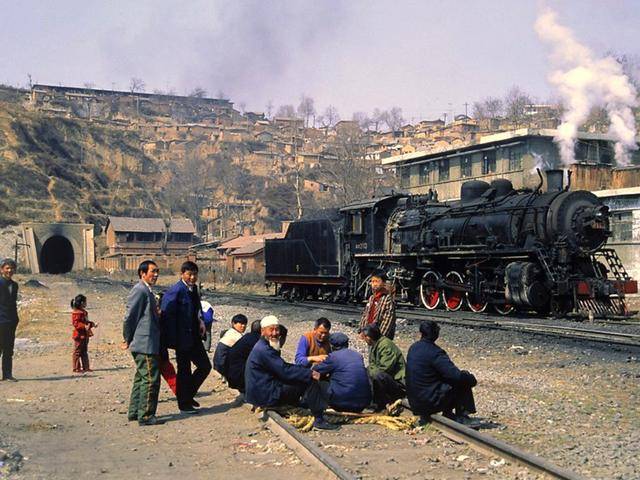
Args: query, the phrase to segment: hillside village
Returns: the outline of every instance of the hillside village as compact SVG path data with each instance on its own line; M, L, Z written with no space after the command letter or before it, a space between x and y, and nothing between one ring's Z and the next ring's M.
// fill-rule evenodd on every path
M312 100L303 96L297 109L290 105L280 107L275 114L246 111L225 98L208 98L202 89L187 96L138 92L135 85L128 92L44 85L33 85L30 89L0 88L0 192L0 226L32 222L77 222L95 225L97 258L110 252L100 232L105 231L111 216L173 219L181 216L191 220L196 243L221 242L242 235L259 235L281 231L282 223L380 193L409 186L408 168L402 169L399 161L464 148L477 144L497 133L529 129L556 129L562 111L558 106L535 104L522 92L515 88L500 106L495 98L474 104L474 118L465 114L406 123L399 108L365 114L356 112L351 120L340 120L337 111L331 106L318 116ZM592 132L602 132L607 123L595 115L584 128Z

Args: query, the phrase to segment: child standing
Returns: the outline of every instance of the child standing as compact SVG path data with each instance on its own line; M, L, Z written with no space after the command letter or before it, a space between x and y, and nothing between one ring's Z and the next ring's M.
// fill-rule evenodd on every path
M91 372L88 355L88 345L89 339L93 334L92 329L97 327L98 325L88 320L88 314L86 310L87 302L86 296L79 294L71 301L72 313L72 324L74 329L72 337L74 341L73 362L73 371L77 373L87 372Z

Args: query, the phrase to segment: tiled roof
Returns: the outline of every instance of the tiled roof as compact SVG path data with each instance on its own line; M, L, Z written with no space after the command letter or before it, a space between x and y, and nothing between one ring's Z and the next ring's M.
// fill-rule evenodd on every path
M120 217L110 216L109 221L115 232L165 232L165 227L164 219L159 218L146 218ZM170 231L176 233L195 233L195 229L190 219L176 218L171 220Z
M229 255L233 256L244 255L250 255L258 253L264 249L264 242L256 242L233 250Z
M218 249L236 249L244 247L254 243L260 243L264 244L264 239L271 239L284 238L285 233L281 232L274 233L269 233L257 235L252 235L240 236L227 241L219 245Z

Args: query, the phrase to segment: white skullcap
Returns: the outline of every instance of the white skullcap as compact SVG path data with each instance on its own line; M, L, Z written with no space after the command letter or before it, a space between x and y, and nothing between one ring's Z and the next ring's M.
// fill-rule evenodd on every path
M268 315L261 319L260 325L262 329L263 328L275 325L279 325L279 321L277 317L273 315Z

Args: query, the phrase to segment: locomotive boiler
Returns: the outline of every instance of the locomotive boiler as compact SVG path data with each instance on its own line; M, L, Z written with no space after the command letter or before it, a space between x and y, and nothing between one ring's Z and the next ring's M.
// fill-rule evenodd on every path
M309 296L335 301L360 300L367 295L367 279L374 270L383 269L392 281L397 297L432 310L441 307L454 312L464 306L475 312L482 312L490 305L501 314L507 314L515 309L545 314L607 317L629 314L624 299L626 294L637 291L637 283L629 277L614 250L605 246L610 234L608 208L591 192L581 190L571 191L563 182L563 170L547 171L547 189L542 191L543 179L537 189L515 190L509 180L497 179L490 183L476 180L463 183L459 201L439 202L434 195L389 195L351 204L325 219L293 222L285 239L267 241L265 248L266 279L275 282L281 295L301 299Z

